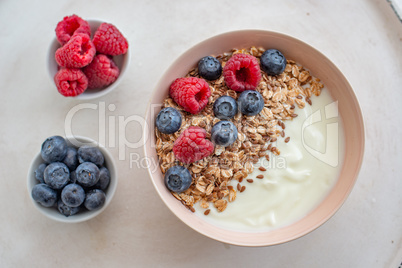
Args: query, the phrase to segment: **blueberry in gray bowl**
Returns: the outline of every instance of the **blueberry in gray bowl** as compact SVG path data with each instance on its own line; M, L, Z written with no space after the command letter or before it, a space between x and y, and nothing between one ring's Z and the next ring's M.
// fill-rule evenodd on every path
M45 163L43 163L39 165L37 169L36 169L34 173L35 173L35 177L38 182L43 183L44 183L44 171L47 166L47 164Z
M104 191L106 190L110 182L110 174L109 170L105 167L101 167L103 168L100 168L100 174L98 182L96 183L94 187L98 189L100 189Z
M81 205L84 202L85 198L85 192L83 188L80 185L76 184L68 184L68 185L64 187L61 193L61 199L64 204L70 207L77 207Z
M102 190L98 189L94 189L87 192L84 204L85 208L86 208L91 211L92 210L98 209L102 207L106 200L106 196L104 192Z
M57 136L53 136L48 138L42 143L41 150L41 156L44 161L48 163L55 162L59 162L63 160L67 153L67 147L68 147L67 143L63 137Z
M91 162L100 167L103 165L104 161L104 157L99 148L92 146L84 145L79 148L77 152L78 156L78 160L80 164L86 162Z
M51 163L45 168L44 173L44 182L52 188L55 189L62 189L69 182L70 178L70 173L68 168L64 163L58 162L55 162Z
M63 202L60 198L59 201L57 203L57 208L59 212L67 217L70 216L77 214L80 210L80 206L75 207L71 207L63 203Z
M41 183L37 184L32 188L31 193L32 198L43 206L46 207L51 207L56 203L57 199L57 191L53 189L49 186L47 184Z
M79 184L85 187L91 187L95 185L99 180L100 175L100 171L99 169L94 163L90 162L84 162L78 166L75 172L76 179Z
M70 179L69 183L76 183L77 180L76 175L76 171L74 170L75 171L71 171L70 174Z
M65 157L62 162L65 164L66 164L70 171L71 171L75 170L78 165L78 162L77 149L73 147L69 146L67 149L67 152Z

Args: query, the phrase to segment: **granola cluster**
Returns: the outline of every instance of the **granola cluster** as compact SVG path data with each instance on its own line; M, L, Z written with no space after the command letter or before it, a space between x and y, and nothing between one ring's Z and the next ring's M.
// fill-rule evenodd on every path
M277 76L270 76L262 71L262 78L256 90L260 92L264 99L265 104L263 109L257 116L246 116L239 113L231 120L238 129L238 139L229 147L216 146L213 154L199 161L185 166L191 171L193 182L188 190L179 194L172 192L174 196L193 212L196 210L192 207L196 202L200 202L200 206L205 209L204 215L209 215L211 203L220 212L224 211L229 203L235 200L237 194L243 192L246 188L242 181L250 183L254 181L250 178L246 179L260 158L264 157L269 161L269 151L278 156L280 152L273 144L280 138L284 138L286 143L291 139L285 135L285 121L296 118L295 107L304 108L307 102L310 106L312 94L319 96L324 85L318 79L311 76L310 72L292 60L287 60L287 64L284 72ZM160 167L163 174L172 166L184 164L176 160L172 150L175 140L180 136L181 132L190 126L198 126L206 129L208 140L210 137L211 129L220 119L214 117L213 104L218 97L227 95L237 99L239 93L228 88L222 75L218 80L208 81L211 92L208 104L200 114L193 115L185 111L169 97L165 99L162 108L172 107L180 111L183 118L181 128L176 133L169 135L161 133L156 129L156 146ZM235 49L217 56L223 67L232 55L239 53L251 54L259 60L265 49L252 47L245 49ZM188 72L187 77L200 77L196 67Z

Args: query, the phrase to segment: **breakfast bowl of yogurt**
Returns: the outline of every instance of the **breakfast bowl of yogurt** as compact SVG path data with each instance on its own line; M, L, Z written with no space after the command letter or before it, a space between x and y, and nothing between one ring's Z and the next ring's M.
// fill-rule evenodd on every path
M145 144L144 155L158 165L157 169L149 168L150 177L158 194L170 210L187 225L203 235L225 243L242 246L268 246L290 241L307 234L326 222L341 207L355 184L362 161L364 150L364 125L358 101L348 81L333 63L321 53L306 43L284 34L260 30L243 30L222 34L208 39L194 46L179 57L168 69L157 84L147 110L146 119L148 127L144 129Z

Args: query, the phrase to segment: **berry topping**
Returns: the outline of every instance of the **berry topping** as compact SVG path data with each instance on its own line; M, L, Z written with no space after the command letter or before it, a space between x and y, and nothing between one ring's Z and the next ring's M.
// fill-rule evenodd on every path
M178 78L171 84L170 89L170 95L176 103L183 107L185 111L186 111L192 114L198 114L202 110L203 110L208 103L208 99L211 94L208 83L203 79L198 78L194 77L188 77L184 78Z
M98 53L115 56L115 55L126 54L128 47L128 43L126 39L118 29L114 25L107 23L102 23L96 31L93 38L93 42L95 46Z
M170 168L169 168L167 172L165 173L164 180L166 187L170 190L175 192L180 193L188 189L190 186L192 182L192 178L190 173L188 169L182 166L174 166Z
M74 171L78 165L77 151L78 150L73 147L68 147L67 149L67 153L65 157L62 162L68 167L70 171Z
M76 207L72 207L68 206L65 204L63 202L60 198L59 201L57 203L57 208L60 213L67 217L70 216L74 215L78 213L80 209L80 206Z
M215 58L211 56L206 56L199 61L198 65L198 69L199 75L203 78L207 80L214 80L218 79L221 75L222 71L222 67L220 61Z
M242 114L249 116L258 115L256 114L260 113L264 106L264 100L262 96L258 91L252 90L248 90L241 93L238 99L238 102L239 108Z
M61 189L66 185L67 185L70 179L70 173L68 168L64 163L58 162L53 162L48 165L44 171L44 182L52 188L55 189Z
M83 73L84 72L88 79L88 88L102 88L111 84L116 81L120 73L119 69L113 60L107 56L102 54L96 55L91 63L83 69Z
M63 45L67 43L74 34L81 33L87 34L89 37L91 33L89 23L78 16L76 15L70 15L72 16L67 16L63 18L63 20L58 23L55 30L57 39L61 45Z
M224 146L224 147L229 146L235 142L237 138L238 134L238 132L236 126L230 121L225 121L225 120L217 123L212 127L211 134L211 141L217 145Z
M32 188L31 195L34 200L39 203L43 206L46 207L50 207L54 205L56 203L57 199L57 191L53 189L49 186L43 183L39 183L41 184L37 184Z
M175 109L171 107L169 107L162 109L158 114L156 120L156 126L161 133L170 134L174 133L175 132L179 129L181 125L182 119L181 113Z
M217 118L221 119L225 119L227 120L232 118L237 114L238 110L238 105L235 99L229 96L222 96L215 100L213 107L214 114Z
M287 61L283 54L279 51L275 49L269 49L264 52L261 56L260 60L261 64L261 69L269 75L278 75L282 73L285 70Z
M81 205L84 202L85 198L85 192L83 188L80 185L76 184L68 184L68 185L64 187L61 193L61 199L64 204L70 207L77 207Z
M254 56L246 54L235 54L227 61L225 66L223 69L223 73L226 85L231 89L238 92L242 92L245 90L255 90L259 83L261 79L261 75L260 68L258 61Z
M54 78L55 83L58 90L61 95L68 97L73 97L81 94L87 89L88 85L88 80L84 73L79 69L61 68L56 74Z
M184 130L174 143L173 147L173 151L176 158L180 161L186 164L192 163L202 159L210 155L214 150L214 146L212 142L206 139L206 130L202 128L194 126L190 126L188 129Z
M78 158L79 163L90 162L100 167L104 162L104 157L102 153L99 149L98 147L97 147L85 145L79 148L77 152Z
M72 68L81 68L89 64L93 59L96 53L95 47L90 38L87 34L78 33L71 37L71 39L63 46L56 50L55 59L59 66L63 67Z
M67 143L63 137L59 136L53 136L48 138L42 143L41 150L41 156L44 161L48 163L62 161L65 157L67 153Z
M94 190L90 190L86 195L84 205L87 209L91 211L99 208L102 207L106 200L106 196L104 192L102 190L98 189L92 189Z
M94 164L90 162L84 162L77 167L76 171L76 175L77 183L85 187L90 187L95 185L98 181L100 176L100 172L98 167Z

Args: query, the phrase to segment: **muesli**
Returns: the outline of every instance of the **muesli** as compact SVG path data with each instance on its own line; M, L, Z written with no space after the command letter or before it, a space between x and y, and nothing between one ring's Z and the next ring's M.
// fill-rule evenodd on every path
M238 111L233 118L227 119L237 127L237 138L231 145L226 147L214 144L213 152L208 156L192 163L184 163L178 160L173 150L175 142L185 130L192 126L199 127L206 130L205 138L210 141L212 127L221 120L214 115L213 105L220 96L229 96L237 100L241 92L237 92L228 87L223 74L213 81L205 80L208 84L210 92L207 105L197 114L186 112L182 105L177 104L170 96L165 99L162 108L170 107L179 111L182 119L180 128L172 134L162 133L155 127L156 143L156 148L162 173L164 174L173 166L183 166L188 169L191 175L191 184L187 190L180 192L171 191L174 197L193 212L196 210L192 207L196 202L200 202L200 207L205 209L204 215L208 215L211 204L220 212L224 211L229 203L235 201L237 194L246 191L246 183L252 183L254 179L264 179L261 175L253 179L247 176L254 171L254 166L262 156L269 160L269 151L278 156L281 152L274 145L277 139L282 139L286 142L291 142L291 137L287 136L285 122L298 116L295 112L296 107L302 109L307 104L312 105L311 95L319 96L324 86L319 79L311 76L310 72L293 60L287 59L284 71L277 75L269 75L261 69L261 78L255 90L263 96L264 106L257 115L247 116ZM251 47L243 49L235 49L216 56L223 68L233 55L240 54L253 55L260 64L261 55L265 52L264 48ZM189 71L185 77L200 77L198 66Z

